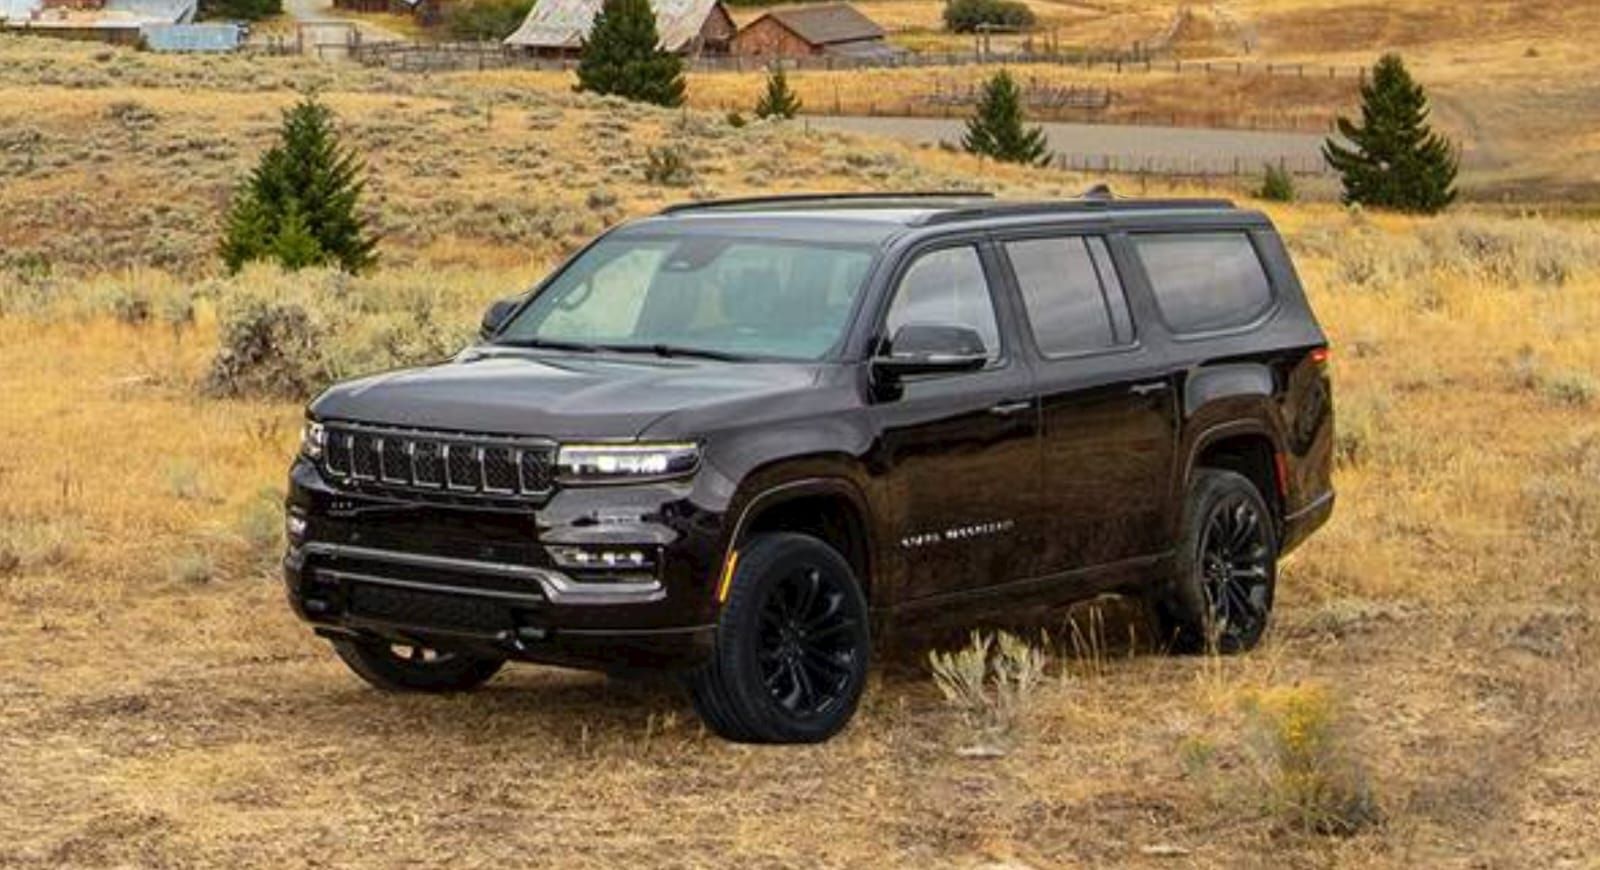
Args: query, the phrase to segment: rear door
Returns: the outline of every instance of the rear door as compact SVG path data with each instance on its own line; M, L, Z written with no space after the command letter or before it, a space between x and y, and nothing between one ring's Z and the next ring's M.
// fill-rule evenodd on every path
M1027 322L1021 332L1035 357L1035 377L1041 404L1041 544L1038 564L1045 575L1083 569L1160 553L1167 549L1167 501L1178 433L1174 380L1159 355L1143 341L1105 234L1035 231L1002 239L1000 245Z
M979 332L990 358L981 371L906 377L895 394L877 396L873 411L881 442L874 458L886 483L885 513L900 571L900 602L972 593L994 585L1026 578L1036 572L1034 507L1038 484L1038 414L1029 364L1014 345L1014 316L999 293L997 257L988 245L975 241L940 244L914 253L894 284L893 296L879 334L886 338L907 323L966 326Z

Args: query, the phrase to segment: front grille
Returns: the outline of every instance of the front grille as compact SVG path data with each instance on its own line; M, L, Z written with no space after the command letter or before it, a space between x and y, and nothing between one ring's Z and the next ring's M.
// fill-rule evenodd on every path
M423 500L458 501L522 501L543 499L553 489L554 444L544 440L331 422L326 424L327 438L322 466L333 480L362 491L392 492Z

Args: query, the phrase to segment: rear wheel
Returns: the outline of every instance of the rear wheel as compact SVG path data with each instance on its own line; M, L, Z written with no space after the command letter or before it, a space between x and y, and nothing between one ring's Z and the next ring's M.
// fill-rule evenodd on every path
M802 743L823 741L841 730L854 714L864 686L871 648L866 601L847 561L829 545L809 536L789 533L758 534L742 547L728 600L720 613L713 659L689 678L695 707L710 728L726 738L743 742Z
M1278 541L1272 513L1261 493L1249 479L1236 473L1217 469L1199 469L1188 496L1174 575L1156 594L1152 609L1157 631L1174 652L1193 653L1213 651L1226 654L1250 650L1258 644L1268 625L1275 592Z
M348 667L368 683L382 690L439 693L465 691L475 688L494 676L504 664L503 659L473 657L458 653L442 651L419 645L396 644L376 639L338 639L332 641L335 651Z

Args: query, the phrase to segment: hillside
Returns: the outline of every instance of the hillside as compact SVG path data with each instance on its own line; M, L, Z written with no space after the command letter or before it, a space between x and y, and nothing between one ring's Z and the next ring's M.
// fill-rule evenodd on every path
M1600 677L1592 667L1600 614L1600 234L1591 222L1463 211L1422 221L1316 204L1272 207L1333 343L1340 460L1335 520L1285 565L1275 625L1264 649L1236 659L1164 658L1124 639L1137 616L1126 602L1106 601L1051 616L1047 678L1026 700L1022 726L1001 758L969 758L967 730L927 676L924 640L890 650L856 722L835 742L807 749L734 747L706 735L676 687L520 666L468 697L396 699L361 687L287 610L277 581L283 476L303 413L297 401L212 399L201 389L229 325L261 307L292 306L304 314L318 352L289 359L320 379L437 358L461 345L487 301L520 289L603 226L687 197L794 190L984 187L1015 196L1069 196L1091 180L1071 173L998 167L958 154L808 131L803 124L730 126L719 112L659 111L527 84L517 74L410 76L281 60L163 58L94 46L0 38L0 485L0 784L0 866L852 866L1579 866L1600 850L1592 818L1600 772ZM370 206L384 235L381 268L366 277L254 268L228 278L213 256L220 211L298 87L317 86L371 166ZM1295 814L1296 801L1345 776L1371 791L1382 820L1338 835ZM1538 101L1512 98L1516 61L1498 55L1506 78L1438 77L1442 87L1504 89L1509 114L1540 111ZM678 148L693 177L654 182L645 170L655 147Z

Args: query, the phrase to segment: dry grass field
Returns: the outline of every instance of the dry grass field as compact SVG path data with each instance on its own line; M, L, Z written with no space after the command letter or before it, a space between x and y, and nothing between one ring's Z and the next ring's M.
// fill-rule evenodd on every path
M276 578L282 481L301 413L296 402L210 399L201 391L226 325L253 302L301 306L324 341L315 374L334 376L443 355L463 340L486 301L525 285L568 249L609 223L686 197L786 190L982 186L1015 195L1063 196L1088 181L1065 173L998 168L960 155L763 124L734 129L715 114L652 111L498 74L412 77L283 61L169 58L0 38L0 790L0 866L1117 866L1591 866L1600 849L1600 670L1600 233L1591 221L1463 213L1421 221L1316 205L1272 207L1333 342L1341 457L1335 520L1284 566L1277 620L1264 649L1235 659L1162 658L1122 639L1130 607L1108 600L1052 620L1045 680L1025 698L1000 757L969 757L970 727L931 682L918 646L891 651L855 723L833 743L809 748L746 748L708 737L674 688L534 667L512 668L480 692L453 698L394 698L364 688L286 610ZM224 278L212 253L220 209L298 87L318 86L373 169L369 200L385 237L380 270L361 278L256 268ZM663 145L685 155L689 177L652 182L645 171L649 149Z

